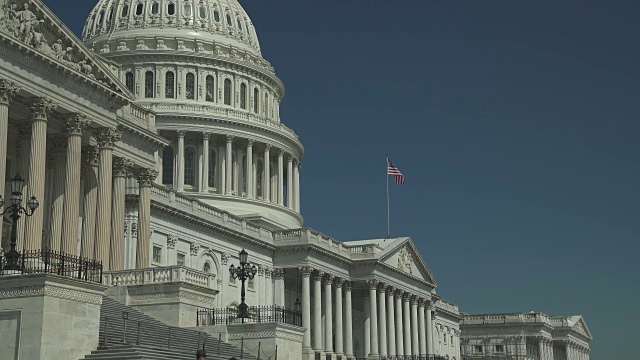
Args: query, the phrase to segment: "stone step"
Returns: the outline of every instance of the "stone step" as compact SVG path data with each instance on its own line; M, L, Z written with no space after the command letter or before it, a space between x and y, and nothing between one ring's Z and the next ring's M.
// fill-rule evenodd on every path
M129 344L127 345L115 345L99 349L84 357L82 360L171 360L182 360L195 358L195 351L190 352L177 350L158 349L151 346L140 345L138 346ZM228 360L232 355L239 360L240 358L239 354L236 355L222 354L219 357L216 352L207 351L207 360ZM245 356L243 360L255 359L254 358Z

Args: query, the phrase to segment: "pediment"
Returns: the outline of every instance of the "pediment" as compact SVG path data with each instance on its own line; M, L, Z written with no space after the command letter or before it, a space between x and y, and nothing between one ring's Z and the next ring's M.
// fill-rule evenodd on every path
M588 338L588 339L592 339L592 336L582 316L580 316L578 320L576 322L572 327L572 331L574 331Z
M0 36L8 37L40 54L45 59L74 71L77 75L97 83L96 86L101 85L112 91L119 93L128 99L133 100L132 96L116 76L117 69L111 68L81 42L70 29L65 26L41 0L24 1L20 0L0 0Z
M437 283L432 273L415 247L413 241L409 238L404 238L404 240L398 242L388 249L385 249L385 254L382 255L379 261L384 264L399 271L420 279L431 284L435 287Z

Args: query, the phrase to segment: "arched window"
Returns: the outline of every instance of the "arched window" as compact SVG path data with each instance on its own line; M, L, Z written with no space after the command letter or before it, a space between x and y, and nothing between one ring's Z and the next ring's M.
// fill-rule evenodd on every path
M263 189L264 167L262 159L259 159L257 163L256 176L256 195L259 196L264 197Z
M125 76L125 83L127 88L130 92L134 93L134 73L132 72L127 72Z
M259 97L259 92L258 88L254 88L254 96L253 103L254 111L256 114L259 113L258 107Z
M242 83L240 87L240 106L242 109L246 109L246 84Z
M192 73L188 73L186 76L186 84L185 88L186 98L192 100L195 98L195 75Z
M233 23L230 15L228 13L226 16L227 25L231 27L232 25L233 27Z
M154 2L152 5L151 9L151 13L155 15L159 13L159 4L158 2Z
M139 16L143 14L143 5L144 4L140 3L136 6L136 15Z
M124 4L122 8L121 15L121 17L125 17L128 16L129 6L128 4Z
M184 184L187 185L195 186L195 150L191 147L187 147L185 150L185 157L184 180Z
M151 71L147 71L145 74L145 97L148 98L153 98L154 96L154 73Z
M166 146L163 150L162 169L162 183L166 185L173 185L174 175L173 168L174 170L174 151L170 146Z
M227 105L231 105L231 80L229 79L225 79L224 84L224 104Z
M165 97L168 98L174 98L175 96L175 76L173 72L170 71L166 73L165 78Z
M204 266L203 267L203 272L207 273L211 273L211 266L209 262L205 262Z
M204 6L200 6L199 11L199 16L201 19L205 19L207 14L206 7Z
M175 4L171 3L169 4L168 5L168 10L167 8L168 15L175 15Z
M206 101L211 102L215 101L214 100L214 80L213 76L209 75L206 78Z
M184 16L189 17L191 16L191 5L189 4L185 4L184 7Z
M217 162L216 153L213 149L209 149L208 168L208 186L212 188L216 188L216 180L215 176L216 172L216 164Z
M214 19L216 22L220 22L220 15L218 11L216 10L214 10Z

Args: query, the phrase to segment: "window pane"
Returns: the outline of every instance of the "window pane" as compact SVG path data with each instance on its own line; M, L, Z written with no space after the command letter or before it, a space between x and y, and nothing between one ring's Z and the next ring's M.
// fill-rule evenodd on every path
M168 98L174 98L175 96L175 76L173 72L167 72L165 76L165 96Z
M246 109L246 86L243 82L241 85L240 94L240 106L242 109Z
M254 90L254 96L253 103L254 101L253 107L254 105L254 111L255 113L259 113L258 109L259 91L256 87Z
M184 16L191 16L191 5L187 4L185 4L184 7Z
M263 172L263 164L262 160L258 160L257 165L257 172L256 176L257 184L256 183L257 191L256 191L258 196L264 196L262 188L263 182L264 173Z
M122 8L121 16L124 17L126 17L128 14L129 7L128 4L125 4Z
M224 101L225 105L231 105L231 82L229 79L225 79L224 84Z
M132 72L128 72L126 75L126 77L125 81L127 89L133 93L134 93L134 75Z
M220 16L218 11L216 9L214 12L214 19L216 22L220 22Z
M203 6L202 5L199 9L199 15L201 19L205 19L206 17L206 8Z
M215 101L214 100L214 80L213 76L210 75L206 77L206 101L211 102Z
M148 98L153 98L154 96L154 75L152 71L148 71L145 75L145 97Z
M140 16L141 14L142 16L143 10L143 4L138 4L136 7L136 15Z
M192 148L185 148L185 166L184 183L187 185L195 186L195 150Z
M166 185L173 185L173 181L174 177L173 175L174 161L174 152L171 147L167 146L163 150L162 174L162 183Z
M242 27L240 19L237 20L238 29L241 30L242 30Z
M168 7L168 15L174 15L175 13L175 5L173 4L169 4Z
M217 160L215 151L212 149L209 150L209 154L208 179L208 186L214 188L215 188L215 178L216 168L215 170Z
M192 73L188 73L186 76L186 90L185 88L186 94L186 98L189 99L193 100L195 97L195 75Z
M229 26L233 26L232 20L230 15L228 13L226 16L227 25Z
M159 4L156 2L152 4L152 14L158 14L159 12Z

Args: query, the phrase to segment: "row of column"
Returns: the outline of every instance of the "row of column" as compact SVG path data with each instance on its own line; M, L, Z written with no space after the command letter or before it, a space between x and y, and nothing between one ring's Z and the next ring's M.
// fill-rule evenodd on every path
M262 176L263 189L262 198L265 202L274 199L275 203L298 212L300 211L300 161L291 155L286 153L281 149L277 149L276 175L276 194L271 195L271 176L270 171L272 146L264 143L263 160L263 174L254 174L254 140L248 139L245 143L246 164L244 164L246 171L246 198L257 199L260 194L256 194L258 176ZM221 194L232 195L235 189L237 194L241 194L240 186L233 186L233 159L234 141L238 143L234 136L228 135L224 146L219 147L218 152L222 154L219 168L221 172L219 190ZM202 132L202 170L199 177L199 192L209 193L209 154L211 133ZM178 134L176 158L176 178L178 191L184 191L185 179L185 141L186 131L180 130ZM285 160L286 162L286 189L287 193L285 199Z
M566 353L567 360L589 360L589 349L586 347L576 342L572 341L565 341Z
M433 354L433 324L432 303L391 287L381 284L376 280L367 281L368 294L363 294L364 303L365 319L365 342L364 347L366 356L405 356ZM303 325L306 329L303 340L303 352L353 356L353 331L352 286L350 282L308 267L302 267L302 315ZM335 345L333 341L333 297L335 289ZM313 313L311 309L311 277L314 273L313 295ZM324 335L322 331L322 307L324 303ZM322 297L322 287L324 283L324 301Z
M121 159L116 162L115 171L113 164L113 146L121 138L121 131L114 128L100 128L92 133L99 147L85 150L85 162L88 166L85 176L85 192L83 202L85 211L81 239L81 256L95 259L102 262L104 270L123 268L124 236L122 230L124 226L125 182L132 165L130 161ZM51 211L49 248L76 257L78 236L80 203L82 152L82 135L90 122L86 115L73 113L65 117L66 132L56 139L63 151L54 156L54 183L50 209L39 208L29 217L21 217L18 230L21 249L34 250L41 248L45 211ZM51 99L42 97L30 101L31 118L18 126L20 136L19 143L20 158L19 171L26 180L24 203L32 196L44 203L45 193L47 138L47 124L50 116L57 106ZM136 175L140 186L137 267L149 267L150 207L150 187L157 174L153 169L137 170ZM9 104L13 97L20 89L14 84L0 78L0 180L0 194L4 194L6 168Z

